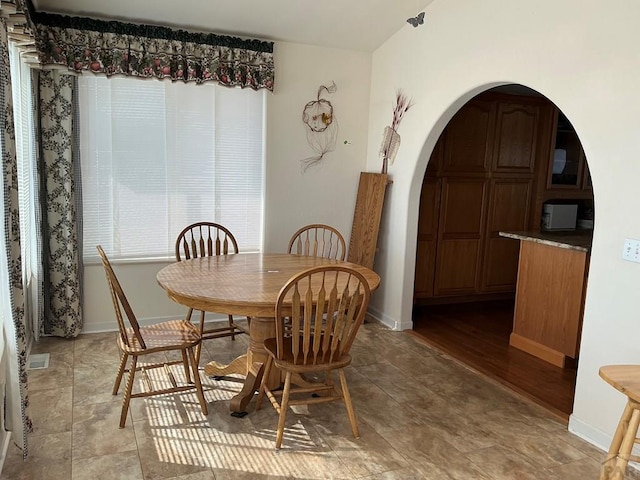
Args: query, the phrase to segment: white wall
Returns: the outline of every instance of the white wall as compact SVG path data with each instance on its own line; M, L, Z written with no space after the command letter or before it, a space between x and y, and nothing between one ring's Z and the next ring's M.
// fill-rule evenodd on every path
M371 73L371 55L360 52L332 49L289 43L276 43L275 52L277 66L275 91L268 104L267 171L265 225L265 252L284 252L292 233L305 224L314 223L326 223L338 227L348 244L359 177L365 166L369 101L369 85ZM304 125L301 118L304 106L315 99L320 85L329 85L333 79L337 86L336 94L322 96L332 103L339 128L335 151L328 153L320 166L311 168L302 174L299 161L315 153L307 143Z
M267 98L265 221L264 250L268 252L285 252L290 237L300 226L310 223L328 223L338 228L348 242L359 175L365 167L371 55L366 53L278 42L275 46L276 76L276 91ZM156 274L167 263L117 264L113 266L141 323L183 315L186 309L170 301L156 282ZM328 153L320 166L310 168L305 174L301 173L299 160L311 156L313 151L307 143L302 113L305 104L315 99L320 85L329 85L333 79L337 86L336 94L322 96L332 102L339 129L335 151ZM101 264L85 266L84 290L85 294L84 333L117 329L105 276Z
M437 0L426 9L425 24L417 29L406 25L373 55L367 170L379 169L377 153L383 127L391 122L391 103L396 88L401 87L416 101L398 129L403 142L394 166L389 169L394 181L388 193L376 267L382 278L381 290L373 297L374 307L386 323L402 328L410 328L419 194L429 155L440 133L458 108L478 93L497 84L519 83L538 90L561 108L575 126L589 161L594 187L596 218L574 409L569 429L598 445L607 447L624 404L624 397L597 376L600 365L615 363L640 363L640 318L637 299L640 285L640 265L620 260L624 237L640 238L640 198L637 194L640 175L640 90L637 83L640 76L640 31L636 26L640 15L640 2L633 0L537 0L486 0L477 3L466 0Z
M156 282L156 273L169 263L125 263L113 262L113 266L117 276L138 319L142 324L183 317L187 309L169 300L164 291ZM91 333L117 330L116 318L104 270L101 264L84 265L84 322L82 333Z

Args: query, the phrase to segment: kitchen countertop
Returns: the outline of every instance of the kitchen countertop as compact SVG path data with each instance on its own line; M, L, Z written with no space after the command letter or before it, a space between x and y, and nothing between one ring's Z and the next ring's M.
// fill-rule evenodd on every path
M587 252L591 249L593 230L575 230L573 231L500 231L499 235L503 237L534 242L557 247Z

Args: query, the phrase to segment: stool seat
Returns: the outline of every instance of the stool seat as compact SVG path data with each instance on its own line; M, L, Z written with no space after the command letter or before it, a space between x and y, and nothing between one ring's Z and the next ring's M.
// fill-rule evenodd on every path
M627 403L619 422L606 457L601 469L600 480L623 480L629 460L640 461L638 457L632 455L632 450L635 443L640 443L637 434L640 423L640 365L609 365L599 368L599 376L619 391L627 396Z

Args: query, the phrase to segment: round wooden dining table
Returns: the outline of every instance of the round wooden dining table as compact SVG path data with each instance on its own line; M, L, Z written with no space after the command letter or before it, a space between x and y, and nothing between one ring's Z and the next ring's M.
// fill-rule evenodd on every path
M325 265L339 265L350 266L364 275L372 291L378 288L381 279L372 269L349 262L319 257L285 254L248 253L203 257L177 262L161 269L157 275L157 281L171 300L194 309L218 313L245 316L249 319L249 333L250 339L247 352L226 366L214 361L207 364L204 369L206 376L221 376L240 373L245 376L243 389L230 401L230 410L239 414L243 412L259 386L267 356L263 344L265 339L275 337L275 304L280 290L292 276L311 267ZM281 383L280 372L273 368L267 384L274 389ZM304 379L298 379L299 383L304 383Z

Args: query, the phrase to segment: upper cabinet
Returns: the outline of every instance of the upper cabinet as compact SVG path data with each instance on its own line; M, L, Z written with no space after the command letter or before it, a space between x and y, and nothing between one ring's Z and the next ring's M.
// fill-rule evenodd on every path
M496 136L493 172L533 173L535 164L539 117L539 106L534 104L528 104L520 102L505 102L499 104L497 109L496 130L499 134Z
M492 143L495 127L495 114L496 106L495 102L485 101L474 99L457 112L446 128L444 142L444 153L442 163L442 173L481 173L487 171L490 167L490 162L492 151Z
M554 147L551 151L551 155L547 174L547 190L575 190L592 188L584 153L577 134L568 119L556 108L554 114L554 124L552 144Z

